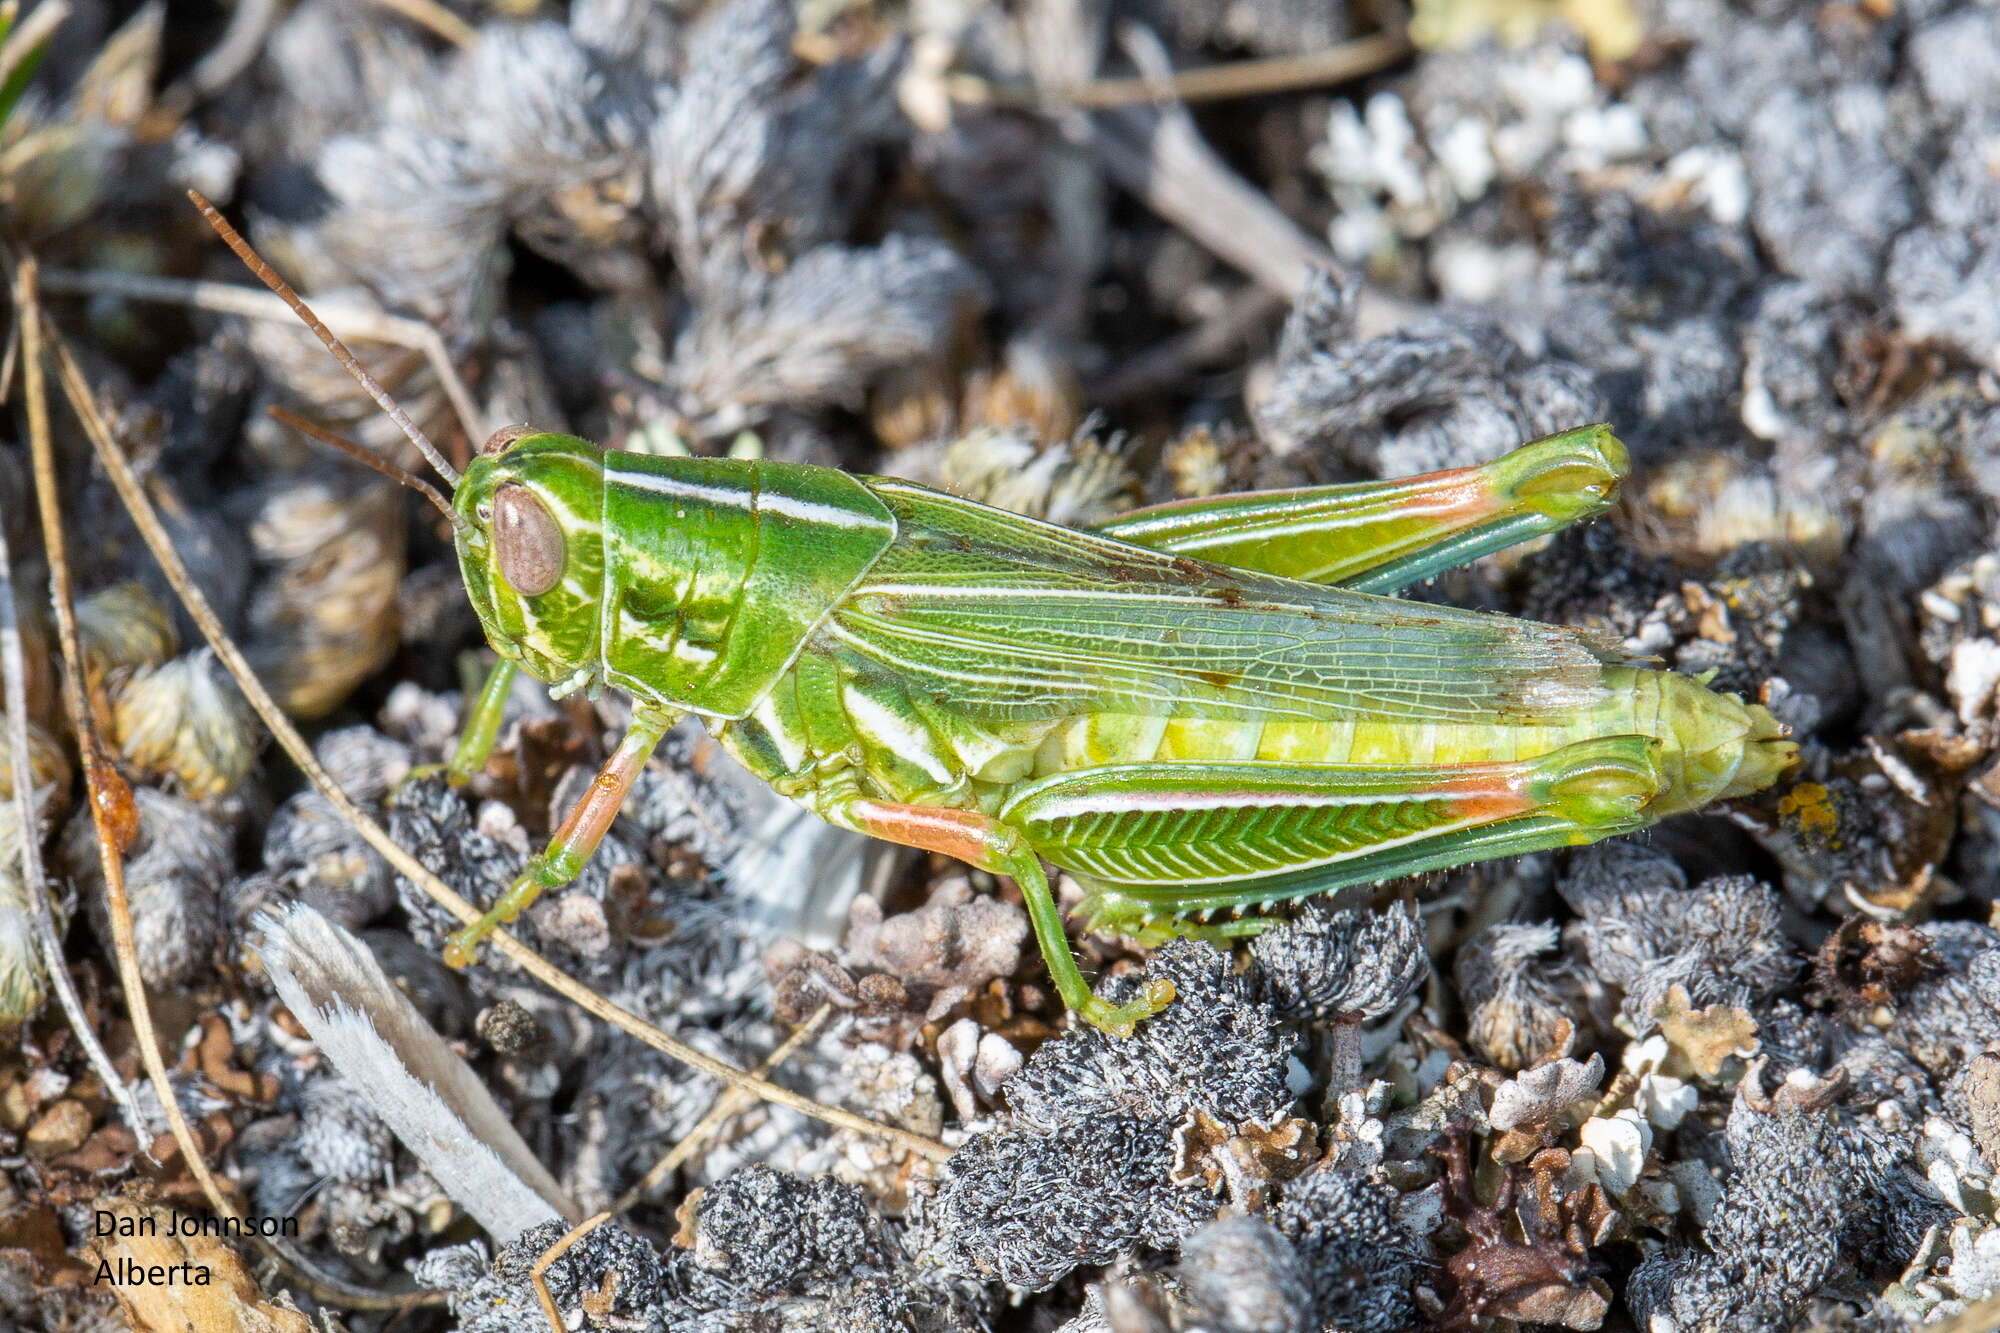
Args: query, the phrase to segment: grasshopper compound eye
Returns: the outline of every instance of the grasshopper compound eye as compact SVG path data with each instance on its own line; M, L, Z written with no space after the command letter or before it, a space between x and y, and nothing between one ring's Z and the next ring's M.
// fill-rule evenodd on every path
M525 596L538 596L551 590L561 579L566 557L566 542L558 523L540 499L523 485L510 484L500 487L494 496L492 535L501 574L515 591Z

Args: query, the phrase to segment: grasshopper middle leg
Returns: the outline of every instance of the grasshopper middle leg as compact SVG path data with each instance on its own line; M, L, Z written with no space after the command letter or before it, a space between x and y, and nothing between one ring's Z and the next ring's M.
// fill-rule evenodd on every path
M566 885L580 874L616 817L645 762L674 721L674 715L637 710L625 737L597 774L590 787L569 812L542 853L530 859L522 872L479 920L453 934L445 945L445 961L456 968L471 964L478 944L497 927L514 922L544 891Z

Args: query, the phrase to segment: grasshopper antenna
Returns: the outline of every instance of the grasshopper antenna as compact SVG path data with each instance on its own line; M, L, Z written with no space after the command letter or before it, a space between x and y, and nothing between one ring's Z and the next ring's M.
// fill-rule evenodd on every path
M186 193L208 223L254 275L289 306L327 348L332 355L400 429L447 484L456 487L460 474L337 337L330 331L296 292L250 245L204 196L191 188Z
M365 466L423 495L457 529L463 529L466 521L452 509L443 495L429 483L385 459L373 451L329 431L281 406L269 406L267 413L282 424L319 442L341 451Z

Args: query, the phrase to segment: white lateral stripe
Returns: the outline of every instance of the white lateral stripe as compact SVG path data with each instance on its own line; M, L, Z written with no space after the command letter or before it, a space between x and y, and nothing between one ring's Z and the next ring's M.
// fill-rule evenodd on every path
M667 497L695 500L748 512L763 510L803 522L825 524L842 528L879 527L883 520L835 506L800 501L777 492L761 489L754 492L722 489L642 472L607 471L613 481Z

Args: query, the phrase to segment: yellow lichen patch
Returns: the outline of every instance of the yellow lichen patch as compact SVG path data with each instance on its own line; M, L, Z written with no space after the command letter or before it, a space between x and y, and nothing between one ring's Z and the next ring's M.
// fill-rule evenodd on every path
M1780 816L1795 819L1801 834L1821 839L1830 839L1838 832L1838 819L1827 789L1819 783L1801 782L1792 787L1777 803Z

